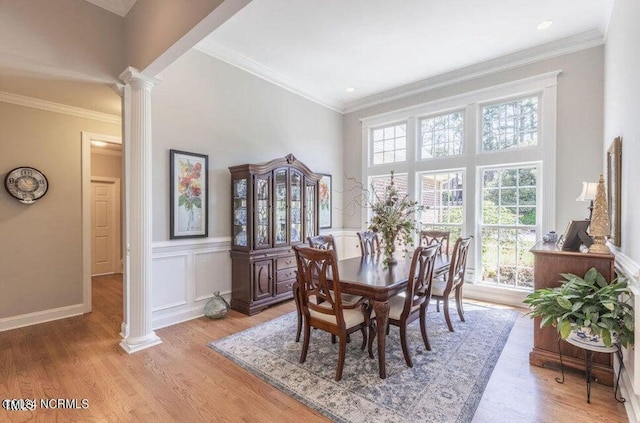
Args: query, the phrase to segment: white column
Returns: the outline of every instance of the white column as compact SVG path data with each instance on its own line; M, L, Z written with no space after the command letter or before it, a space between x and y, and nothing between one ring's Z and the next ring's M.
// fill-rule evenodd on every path
M135 68L129 67L119 77L124 83L124 141L128 151L126 168L127 178L127 196L129 215L129 225L127 229L129 242L127 249L129 277L128 291L123 294L128 297L129 309L128 332L119 345L129 354L158 344L162 342L152 329L151 279L152 203L152 180L151 91L158 80L141 74Z

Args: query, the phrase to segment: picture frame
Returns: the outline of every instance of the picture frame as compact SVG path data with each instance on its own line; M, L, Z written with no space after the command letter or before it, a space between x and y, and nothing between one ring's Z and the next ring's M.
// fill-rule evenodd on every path
M332 176L329 174L323 174L319 182L319 229L332 228Z
M607 199L608 209L611 225L610 235L608 241L619 248L621 245L621 168L622 163L621 137L616 137L607 150Z
M206 155L171 149L170 154L170 239L208 237L208 156Z
M580 251L580 246L583 244L590 246L590 238L587 233L587 229L591 221L588 218L583 220L571 220L566 229L564 234L558 242L560 244L563 251Z

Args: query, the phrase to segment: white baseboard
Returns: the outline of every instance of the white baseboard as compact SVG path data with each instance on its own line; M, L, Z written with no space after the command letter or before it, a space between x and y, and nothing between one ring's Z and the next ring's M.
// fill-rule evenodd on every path
M77 304L69 306L46 310L0 319L0 331L4 331L32 325L75 316L82 315L84 304Z

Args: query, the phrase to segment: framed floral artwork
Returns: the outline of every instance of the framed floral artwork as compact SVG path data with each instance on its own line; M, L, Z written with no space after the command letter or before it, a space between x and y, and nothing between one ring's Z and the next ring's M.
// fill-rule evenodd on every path
M170 150L170 239L208 237L208 155L198 154L175 150Z
M328 174L323 174L319 182L319 229L331 228L332 224L332 177Z

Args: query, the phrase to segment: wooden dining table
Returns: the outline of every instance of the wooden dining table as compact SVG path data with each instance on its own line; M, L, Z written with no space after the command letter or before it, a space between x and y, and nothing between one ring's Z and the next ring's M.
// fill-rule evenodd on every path
M386 341L386 331L390 307L389 300L396 295L406 290L411 262L411 256L402 257L398 255L396 264L387 265L383 263L384 255L368 255L370 256L357 257L338 261L338 270L342 293L358 295L368 298L371 302L374 310L377 327L379 372L380 378L386 379L385 351ZM449 269L449 259L447 255L438 255L436 261L434 271L434 275L442 274Z

